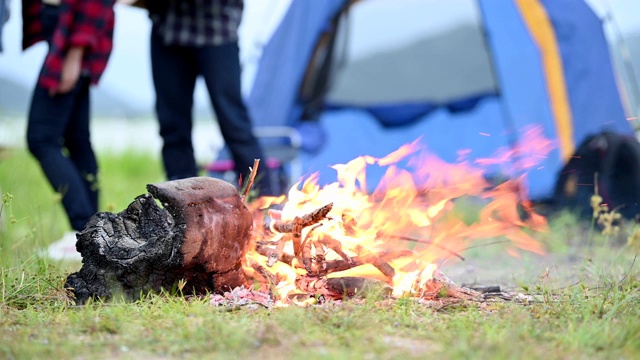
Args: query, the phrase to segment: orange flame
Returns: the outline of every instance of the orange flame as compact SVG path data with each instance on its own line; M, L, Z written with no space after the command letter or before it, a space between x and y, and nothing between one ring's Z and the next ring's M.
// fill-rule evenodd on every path
M499 151L497 158L477 160L474 166L465 161L455 164L449 164L425 152L418 140L402 147L381 159L363 155L347 163L333 166L337 173L337 181L320 188L317 173L291 187L286 198L262 198L249 205L257 216L254 239L268 241L272 244L285 240L284 235L273 231L266 239L261 224L268 223L260 210L275 204L283 204L281 212L268 212L268 220L291 221L330 203L334 205L326 219L320 221L321 226L304 228L302 232L302 245L308 247L311 258L327 260L367 257L367 263L342 272L331 273L329 278L349 275L385 280L393 289L393 296L419 294L426 281L432 278L438 262L464 250L470 240L497 237L504 237L512 241L510 252L517 253L515 249L543 253L543 247L525 230L546 231L546 219L535 213L523 195L521 176L491 188L480 165L500 164L517 159L520 168L535 166L551 149L551 142L543 137L540 128L531 128L526 130L520 148ZM271 263L254 249L247 254L243 264L247 277L276 291L281 304L286 304L288 295L299 292L295 285L296 277L306 275L305 267L298 258L289 264L279 261ZM386 172L373 194L367 191L366 167L372 165L388 167ZM474 222L465 221L464 216L471 212L458 205L465 198L475 198L479 208ZM278 250L292 258L296 258L290 241ZM397 164L404 160L414 170L410 172ZM393 272L384 271L385 267L377 266L375 262L388 264Z

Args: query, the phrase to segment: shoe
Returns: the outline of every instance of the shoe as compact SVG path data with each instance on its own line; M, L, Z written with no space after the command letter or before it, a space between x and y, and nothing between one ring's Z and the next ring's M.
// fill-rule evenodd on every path
M77 232L68 232L63 235L61 239L53 243L48 247L44 253L44 255L54 260L62 260L81 261L82 257L80 253L76 250Z

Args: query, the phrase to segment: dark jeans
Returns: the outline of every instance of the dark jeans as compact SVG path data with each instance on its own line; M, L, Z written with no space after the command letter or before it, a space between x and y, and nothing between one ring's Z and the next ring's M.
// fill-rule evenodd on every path
M27 139L29 150L37 160L52 187L62 195L62 202L73 229L78 231L83 229L89 218L98 211L97 162L90 141L89 116L89 78L81 77L74 89L67 93L50 96L47 89L37 84L33 92L28 118ZM57 8L46 6L43 15L43 22L46 30L51 34L57 20Z
M217 46L191 47L165 45L156 31L152 30L151 39L151 56L152 72L156 95L156 110L163 142L162 155L167 178L171 180L195 176L198 174L192 143L192 111L195 86L198 75L203 77L225 142L229 149L235 163L235 172L245 180L255 159L263 159L258 176L260 181L253 185L262 195L270 195L274 193L262 149L252 131L252 124L241 95L240 78L239 49L236 42Z

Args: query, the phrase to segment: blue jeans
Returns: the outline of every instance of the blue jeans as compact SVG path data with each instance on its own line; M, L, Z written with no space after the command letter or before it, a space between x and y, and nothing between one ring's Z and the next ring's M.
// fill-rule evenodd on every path
M192 112L195 86L198 75L203 77L225 142L230 151L234 161L236 174L246 179L255 159L263 159L258 176L259 181L253 185L262 195L270 195L274 193L262 149L252 131L252 124L241 95L240 78L239 51L237 42L216 46L193 47L166 45L153 27L151 35L151 55L152 73L156 95L156 112L163 141L162 154L166 175L169 180L198 176L198 170L195 160L192 142Z
M97 181L98 165L90 142L89 115L89 78L81 77L75 87L68 93L49 96L48 90L38 85L34 89L28 116L27 141L29 150L37 160L52 187L62 195L62 203L73 229L78 231L82 230L90 217L98 211L98 188ZM57 20L57 7L45 6L42 19L45 30L51 36Z

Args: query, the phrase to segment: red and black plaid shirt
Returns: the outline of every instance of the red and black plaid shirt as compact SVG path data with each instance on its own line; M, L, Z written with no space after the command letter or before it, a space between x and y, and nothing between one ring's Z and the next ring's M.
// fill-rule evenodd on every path
M96 84L106 67L112 48L114 21L115 17L113 7L115 0L62 0L60 5L58 24L53 34L49 51L44 63L39 79L39 84L46 88L56 88L60 82L63 60L70 47L84 47L85 51L83 60L82 69L90 78L92 83ZM46 40L40 16L43 4L41 0L22 0L23 30L23 50L40 41Z

